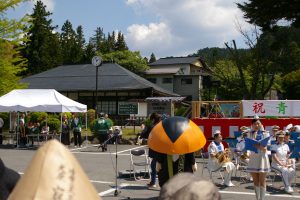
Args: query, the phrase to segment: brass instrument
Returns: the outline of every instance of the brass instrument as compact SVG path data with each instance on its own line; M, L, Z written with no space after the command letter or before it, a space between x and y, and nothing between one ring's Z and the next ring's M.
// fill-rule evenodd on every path
M243 152L245 153L241 154L240 159L244 161L250 158L249 154L247 153L249 152Z
M225 164L223 163L231 162L230 153L230 149L226 148L224 152L218 152L215 156L215 157L218 161L220 164Z

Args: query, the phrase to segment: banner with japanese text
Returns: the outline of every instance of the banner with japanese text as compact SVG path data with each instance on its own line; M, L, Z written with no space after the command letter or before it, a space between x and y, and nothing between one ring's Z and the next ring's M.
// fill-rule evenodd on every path
M268 116L289 117L293 117L300 116L300 100L242 100L243 110L243 116L256 116L254 115L263 116Z

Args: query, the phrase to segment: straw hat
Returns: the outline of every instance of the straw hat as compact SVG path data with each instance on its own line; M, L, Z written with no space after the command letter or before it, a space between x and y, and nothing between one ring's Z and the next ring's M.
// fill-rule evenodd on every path
M62 199L80 200L85 199L94 200L101 199L97 192L91 183L76 159L61 143L56 140L51 140L46 143L37 151L30 164L9 197L9 200L34 200L41 199L45 200Z

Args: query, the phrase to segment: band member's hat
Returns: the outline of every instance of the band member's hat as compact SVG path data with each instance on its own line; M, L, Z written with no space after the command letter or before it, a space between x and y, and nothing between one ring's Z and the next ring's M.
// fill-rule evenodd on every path
M286 134L282 131L280 131L275 135L278 137L284 137L285 135Z
M277 131L281 128L277 125L273 125L275 126L272 126L272 130L275 131Z

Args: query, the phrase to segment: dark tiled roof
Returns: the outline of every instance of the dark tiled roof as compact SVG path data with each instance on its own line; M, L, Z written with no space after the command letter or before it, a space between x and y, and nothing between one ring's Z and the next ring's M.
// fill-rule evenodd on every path
M55 89L58 91L95 91L96 77L95 78L96 71L96 67L90 64L84 64L82 65L70 65L60 66L56 68L34 75L28 77L21 80L21 82L25 82L29 83L28 89ZM179 96L179 95L164 89L141 77L126 69L115 63L105 63L99 67L98 76L98 91L110 91L133 90L140 90L152 88L156 91L165 95L172 96Z
M200 60L200 57L173 57L169 58L161 58L158 60L154 62L149 64L149 66L161 65L165 65L182 64L191 64L195 62L196 60Z

